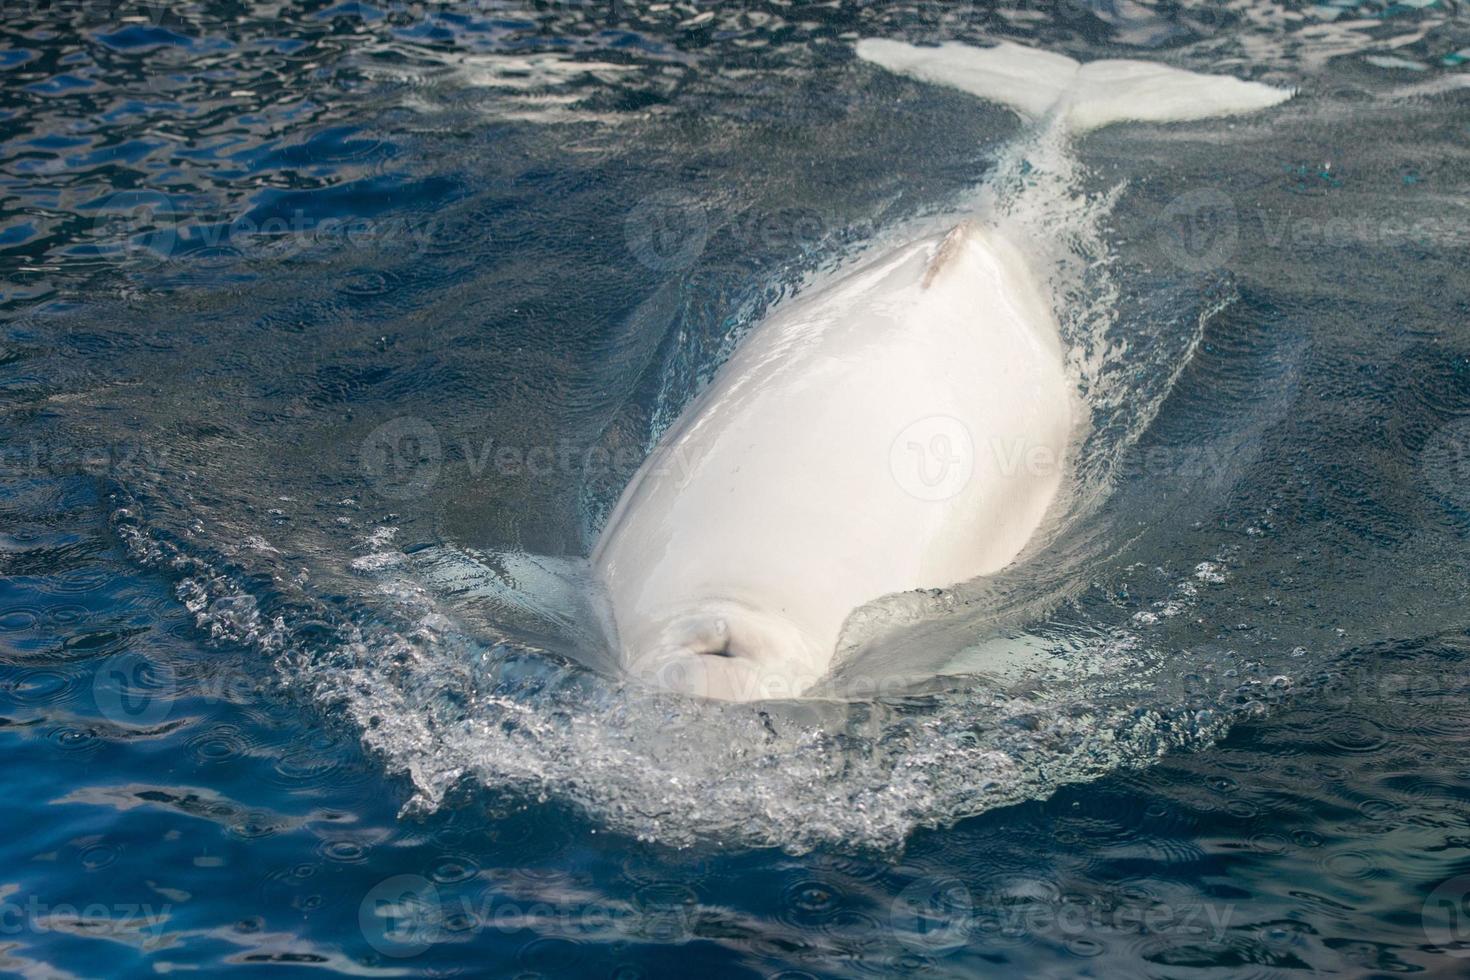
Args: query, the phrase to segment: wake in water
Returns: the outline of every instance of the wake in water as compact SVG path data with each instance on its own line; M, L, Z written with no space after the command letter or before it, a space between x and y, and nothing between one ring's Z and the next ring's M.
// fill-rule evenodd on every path
M9 84L0 252L9 269L1 343L0 720L17 795L12 880L0 880L1 963L44 976L305 964L345 973L656 972L680 957L770 973L1121 974L1200 969L1443 970L1462 903L1470 563L1470 423L1465 130L1470 62L1465 3L1089 0L1049 8L927 0L818 4L609 4L165 5L131 0L8 9L0 55ZM1019 561L993 575L863 605L834 669L802 700L718 704L628 681L606 640L585 559L631 475L769 319L877 255L937 241L964 218L1022 244L1054 310L1080 421L1056 503ZM1080 61L1142 59L1301 90L1277 109L1224 121L1108 127L1075 140L958 89L878 70L852 54L861 36L987 45L1000 36ZM119 906L61 911L100 870Z
M1069 491L1022 558L1000 575L948 589L892 597L855 612L846 634L862 638L839 652L839 665L808 700L741 705L691 699L623 681L599 644L594 593L583 562L444 547L397 550L390 524L365 537L351 574L372 583L378 598L326 651L303 650L278 637L282 671L301 678L317 701L341 705L390 767L409 775L426 807L469 785L572 802L616 830L677 845L707 838L801 849L823 843L895 847L917 826L940 824L1209 740L1236 714L1285 695L1289 682L1262 675L1232 649L1198 657L1187 690L1178 688L1167 630L1230 574L1215 554L1169 584L1156 609L1118 624L1085 599L1092 567L1128 546L1108 511L1116 469L1149 426L1195 352L1208 322L1228 306L1229 289L1218 289L1201 304L1195 293L1168 294L1141 309L1121 302L1105 225L1123 187L1088 193L1065 131L1043 126L1000 152L989 180L949 209L879 236L873 250L967 214L1011 228L1047 276L1075 384L1090 413L1071 466ZM225 635L259 635L263 624L218 614L220 596L199 605L201 621ZM190 583L204 594L224 584Z
M1240 280L1158 255L1157 213L1190 182L1239 173L1235 201L1279 214L1333 205L1314 169L1279 176L1278 156L1307 161L1331 140L1332 114L1286 105L1290 128L1266 119L1091 136L1070 147L1056 130L1032 129L982 160L969 139L996 141L1011 123L968 96L854 66L846 56L819 72L782 66L764 77L770 89L800 91L779 113L801 113L802 137L756 154L743 116L726 151L749 170L711 187L706 257L649 290L647 267L607 262L608 241L623 242L629 204L664 187L595 176L646 170L645 147L671 139L670 168L690 170L686 133L578 130L580 157L532 126L497 131L444 164L447 141L392 147L413 126L388 105L378 155L431 159L430 172L362 182L412 199L449 225L413 259L341 248L287 265L158 266L158 295L130 296L130 317L154 332L95 359L20 363L29 373L54 377L74 445L137 439L123 419L146 419L161 435L115 467L116 527L139 559L175 574L179 596L209 635L262 650L286 688L361 735L429 808L480 791L574 803L601 825L664 842L896 846L917 826L940 824L1213 739L1235 717L1287 696L1361 638L1388 635L1378 602L1332 601L1348 568L1390 568L1426 624L1456 622L1460 598L1429 608L1433 581L1453 582L1458 559L1426 532L1407 544L1396 528L1451 522L1455 497L1425 498L1412 455L1389 477L1332 467L1354 424L1308 394L1339 382L1362 348L1356 309L1319 328L1320 299L1288 301L1340 271L1346 252L1271 254L1241 211ZM811 699L744 706L704 702L624 683L601 638L582 565L524 551L586 552L627 476L536 484L466 479L462 433L539 445L552 433L589 445L647 451L748 328L802 276L812 290L861 257L975 216L1012 227L1048 283L1085 415L1062 500L1018 563L986 579L874 603L855 614L851 633L883 640L849 648ZM441 435L442 480L417 498L374 494L356 452L386 420L417 413ZM827 231L790 246L727 234L715 216L802 206L826 192ZM832 186L782 182L799 142L818 144L802 161L867 154ZM1422 402L1445 418L1463 404L1445 365L1425 353ZM748 111L711 72L689 110ZM110 307L89 332L64 319L64 351L114 337ZM1438 111L1419 94L1373 108L1375 123ZM171 278L209 274L219 287L170 301ZM835 76L848 100L830 118L816 111ZM43 310L17 327L16 336L46 337L53 327ZM180 376L156 377L156 347L181 357ZM1405 214L1427 205L1407 189L1390 198ZM1434 434L1432 427L1403 435L1410 455ZM210 323L210 346L192 357L200 321ZM566 282L565 268L587 269L588 285ZM353 165L380 165L352 143ZM1192 63L1231 71L1212 54ZM898 98L925 111L892 114ZM855 148L853 129L880 136ZM1347 515L1329 529L1312 515Z

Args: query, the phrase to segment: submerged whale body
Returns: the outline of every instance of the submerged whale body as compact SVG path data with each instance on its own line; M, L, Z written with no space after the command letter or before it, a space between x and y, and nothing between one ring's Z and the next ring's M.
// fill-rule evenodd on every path
M998 571L1017 559L1059 496L1069 444L1080 416L1053 310L1026 250L1001 227L978 217L871 257L822 286L780 306L752 330L709 384L662 437L659 447L626 487L593 552L592 563L611 603L610 640L626 671L656 686L706 697L742 701L800 696L828 671L849 613L890 593L948 586ZM1039 127L1080 131L1117 121L1193 119L1263 108L1290 96L1269 86L1131 61L1078 62L1015 45L921 48L882 39L859 43L858 56L878 65L1006 104Z

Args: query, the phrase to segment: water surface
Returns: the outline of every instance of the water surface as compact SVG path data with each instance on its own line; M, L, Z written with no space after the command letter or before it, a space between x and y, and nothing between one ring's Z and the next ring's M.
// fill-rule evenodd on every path
M276 974L638 976L1300 975L1463 972L1470 877L1465 662L1470 483L1465 10L1457 4L982 4L121 4L81 1L9 7L0 36L0 512L0 743L12 803L0 852L0 971L28 977L128 975L269 965ZM919 41L1014 39L1081 57L1144 57L1298 88L1293 102L1249 119L1107 129L1078 142L1066 181L1081 207L1021 215L1053 235L1049 276L1092 427L1076 458L1074 506L1020 566L917 608L907 661L848 664L835 697L807 704L711 705L625 687L519 556L583 556L627 477L723 357L769 306L862 250L971 201L977 184L1056 180L1003 109L882 73L852 58L852 40L873 34Z

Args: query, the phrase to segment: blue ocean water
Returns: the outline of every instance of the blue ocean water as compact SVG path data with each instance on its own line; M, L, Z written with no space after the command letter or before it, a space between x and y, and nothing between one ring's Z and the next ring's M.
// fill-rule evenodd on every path
M1470 621L1469 28L1463 3L779 2L164 3L159 0L18 0L0 24L0 750L8 798L0 838L0 975L80 978L267 969L274 975L659 977L1464 975L1470 960ZM1141 57L1298 88L1294 101L1255 118L1099 131L1076 144L1084 224L1069 226L1052 285L1093 424L1076 462L1079 507L1046 551L994 580L938 597L923 683L908 665L861 664L876 692L809 703L720 706L629 689L608 672L526 556L583 556L622 486L693 393L767 307L907 221L939 214L1003 165L1020 127L1007 112L857 63L852 42L873 34L919 42L1016 40L1083 58Z

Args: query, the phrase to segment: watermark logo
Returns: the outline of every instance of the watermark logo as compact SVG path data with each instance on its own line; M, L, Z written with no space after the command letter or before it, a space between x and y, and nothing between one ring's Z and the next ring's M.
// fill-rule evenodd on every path
M376 493L388 499L405 500L419 497L431 489L439 478L442 462L442 448L438 434L433 425L419 417L400 417L375 428L362 443L359 454L361 470Z
M169 715L177 688L177 679L171 667L151 661L135 653L120 653L103 663L94 676L92 688L94 700L102 716L115 724L134 727L148 727L160 723Z
M890 923L898 939L907 946L933 953L942 953L964 946L970 941L972 927L975 920L975 905L969 888L958 879L946 877L924 877L910 883L891 902Z
M1442 882L1431 892L1422 909L1421 921L1425 937L1449 956L1460 958L1470 958L1470 875L1460 875Z
M902 430L891 444L889 462L892 476L904 491L921 500L940 501L952 498L961 492L969 482L974 469L975 449L970 431L959 419L945 415L935 415L918 420Z
M660 943L672 943L681 942L692 935L699 907L698 896L690 889L676 882L652 883L639 889L633 896L632 906L634 911L633 922L641 935Z
M170 942L165 927L172 915L171 903L155 907L149 903L96 903L80 906L65 903L52 905L31 894L24 902L0 900L0 937L16 936L26 933L41 935L53 933L109 938L137 946L148 951L165 947ZM0 899L8 898L4 886L0 886Z
M1287 206L1238 208L1238 202L1215 188L1201 188L1179 194L1163 208L1156 226L1156 242L1162 256L1179 268L1195 272L1206 272L1224 266L1240 249L1242 237L1247 235L1253 244L1270 249L1315 250L1337 248L1396 249L1406 247L1462 248L1470 238L1461 219L1449 214L1389 214L1322 212L1294 213L1293 207L1311 206L1302 198Z
M156 473L164 471L168 462L166 454L152 447L135 443L117 443L94 445L78 445L61 441L34 441L23 443L13 440L0 448L0 474L10 476L71 474L81 472L96 476L132 473Z
M156 27L162 23L169 12L170 0L48 0L8 0L5 8L8 17L37 16L46 18L53 24L68 18L77 18L86 23L123 25L143 22Z
M441 216L409 214L345 218L316 216L300 208L274 213L255 211L235 216L153 190L140 188L115 192L86 206L94 213L90 238L98 254L123 265L162 265L187 259L194 264L231 262L246 256L326 255L345 249L361 255L408 257L423 255L442 235Z
M1215 189L1200 189L1184 193L1174 198L1164 209L1160 217L1156 240L1161 252L1176 265L1191 272L1204 272L1221 267L1234 255L1239 241L1239 221L1234 203L1229 196Z
M627 666L628 675L647 687L666 692L672 692L697 698L708 698L716 685L716 679L711 677L711 670L721 666L728 672L730 668L719 665L712 665L709 658L681 651L674 651L664 648L655 648L632 659Z
M443 910L439 893L434 884L422 876L409 874L386 879L368 892L359 907L359 927L367 942L380 953L395 958L406 958L421 954L441 939L443 934Z
M625 236L628 249L641 264L654 272L676 272L689 268L704 251L709 235L708 219L703 205L692 196L676 191L663 191L645 197L632 208L625 219Z
M1460 419L1443 426L1428 439L1421 453L1421 469L1428 486L1436 493L1458 507L1470 508L1470 419Z
M1185 936L1219 942L1227 933L1236 907L1205 902L1170 904L1124 889L1094 901L1080 901L1063 893L1052 880L1023 878L978 895L957 878L941 875L915 878L892 900L889 924L898 941L917 951L940 955L987 937L1046 938L1067 942L1102 935L1152 934Z
M424 418L403 415L378 426L360 443L357 456L360 469L372 490L390 500L408 500L432 491L447 471L462 479L541 481L612 478L625 481L641 470L651 477L674 481L683 489L696 475L696 460L682 445L658 446L645 457L636 446L609 447L598 444L582 444L568 440L528 445L501 443L496 436L452 431L443 432Z
M177 207L169 196L157 191L142 189L115 192L92 206L97 215L92 226L94 236L108 252L127 262L163 262L170 258L179 243Z

